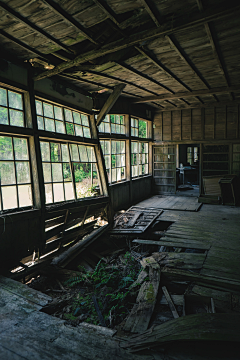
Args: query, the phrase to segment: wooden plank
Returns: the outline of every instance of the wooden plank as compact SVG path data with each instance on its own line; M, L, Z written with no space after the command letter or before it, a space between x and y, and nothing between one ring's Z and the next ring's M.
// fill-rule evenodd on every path
M113 91L103 106L100 112L97 117L96 125L99 126L103 119L109 112L119 97L126 85L124 84L120 84L115 86Z
M153 8L152 10L152 6L149 0L140 0L143 5L150 16L158 28L160 25L160 24L157 18L154 13Z
M184 302L184 295L171 295L171 298L174 304L178 306L183 306ZM165 296L163 295L160 301L160 304L163 305L168 305L168 302Z
M179 318L179 316L176 309L174 304L169 293L168 292L167 288L164 286L163 285L162 290L163 292L167 301L174 318Z
M135 224L137 220L140 216L142 213L143 212L136 212L132 218L128 221L127 226L129 228L133 227Z
M210 249L210 245L209 243L205 243L198 241L193 241L195 240L189 241L188 239L184 240L180 240L172 238L171 240L168 238L163 237L162 239L157 241L153 240L148 240L136 239L132 242L147 245L165 246L172 247L179 247L193 249L197 249L208 250Z

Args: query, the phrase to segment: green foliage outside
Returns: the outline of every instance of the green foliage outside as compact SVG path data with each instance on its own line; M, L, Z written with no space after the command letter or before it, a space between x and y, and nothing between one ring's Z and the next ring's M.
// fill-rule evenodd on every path
M139 137L143 138L147 138L147 122L145 121L139 120Z
M84 267L78 267L82 275L71 278L65 282L65 286L74 287L80 286L85 288L85 292L84 295L80 294L75 298L72 307L72 312L68 317L73 315L78 307L81 313L88 314L87 322L100 325L99 321L92 299L92 295L95 295L101 312L107 326L112 327L120 323L127 315L131 310L132 306L136 299L136 294L139 288L130 289L130 286L137 278L140 271L140 266L138 262L137 263L128 251L124 256L122 266L110 266L104 263L100 259L93 273L86 271Z

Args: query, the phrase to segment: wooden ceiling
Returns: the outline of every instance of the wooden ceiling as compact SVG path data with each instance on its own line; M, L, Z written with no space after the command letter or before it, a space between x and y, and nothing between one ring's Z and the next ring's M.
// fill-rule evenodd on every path
M75 0L0 0L0 48L2 55L6 52L18 57L20 61L30 61L35 70L35 81L55 75L60 76L89 92L94 94L110 91L120 83L126 84L123 94L135 102L146 102L160 110L165 110L214 105L240 101L240 5L235 1L229 0Z

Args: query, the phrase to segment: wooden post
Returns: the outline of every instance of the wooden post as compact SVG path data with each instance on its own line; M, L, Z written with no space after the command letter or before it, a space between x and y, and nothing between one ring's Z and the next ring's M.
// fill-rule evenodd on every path
M201 111L201 139L204 140L205 138L205 108L202 108Z
M213 125L213 139L215 139L216 124L216 108L214 105L214 110Z
M199 170L199 195L203 194L203 183L202 179L203 175L203 145L204 144L200 143L200 153Z
M180 140L182 140L182 110L180 110Z
M126 84L118 84L120 85L115 86L113 91L103 106L100 112L97 117L96 125L99 126L100 124L104 118L109 112L119 97L123 89L125 88Z

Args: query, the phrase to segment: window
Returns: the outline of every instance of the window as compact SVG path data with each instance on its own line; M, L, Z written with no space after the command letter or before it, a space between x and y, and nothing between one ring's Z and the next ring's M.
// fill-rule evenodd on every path
M109 183L112 183L124 180L126 179L126 163L125 159L126 155L125 145L125 141L109 140L102 140L101 145L105 161L106 171L107 171Z
M18 137L0 136L0 210L5 210L23 207L32 206L32 194L30 170L28 146L27 139Z
M91 138L88 116L79 112L71 110L67 108L58 105L54 105L50 103L39 100L36 100L36 107L38 127L39 130L44 130L59 133L83 137Z
M149 170L148 169L148 150L149 146L148 143L135 141L131 143L131 161L132 177L142 176L143 175L147 175Z
M97 195L96 187L98 184L98 178L96 162L94 148L90 146L52 142L47 142L44 141L40 142L41 150L43 171L45 187L45 200L47 204L93 196Z
M147 121L142 120L134 118L131 118L131 136L142 138L147 138Z
M0 87L0 124L16 126L23 127L25 126L24 121L23 102L23 98L22 94Z
M198 161L198 147L187 147L187 162L191 165L192 165Z
M111 114L113 115L107 115L103 120L99 126L99 128L98 126L99 132L115 134L120 134L125 135L126 132L125 127L125 119L123 115L115 115Z

